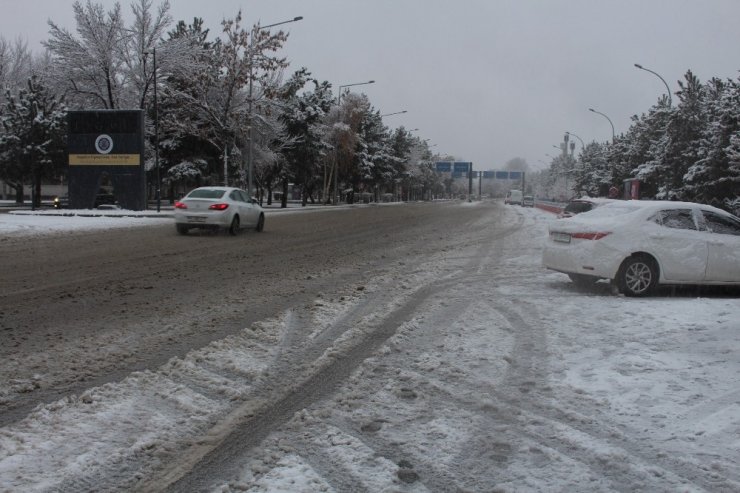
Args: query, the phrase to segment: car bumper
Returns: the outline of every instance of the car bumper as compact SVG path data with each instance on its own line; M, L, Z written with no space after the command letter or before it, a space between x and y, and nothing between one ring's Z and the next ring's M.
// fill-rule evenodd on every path
M204 228L228 228L231 224L232 215L228 212L216 213L182 212L174 212L175 223L195 228L199 227Z
M621 252L609 246L605 243L592 240L581 240L579 245L563 244L548 240L543 251L542 263L544 267L560 272L593 276L608 279L614 279L624 256Z

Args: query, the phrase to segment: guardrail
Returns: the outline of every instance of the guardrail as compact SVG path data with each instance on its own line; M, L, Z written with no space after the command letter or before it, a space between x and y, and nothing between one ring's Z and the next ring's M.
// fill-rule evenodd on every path
M555 202L535 200L535 207L550 212L554 214L559 214L564 209L565 205L563 203Z

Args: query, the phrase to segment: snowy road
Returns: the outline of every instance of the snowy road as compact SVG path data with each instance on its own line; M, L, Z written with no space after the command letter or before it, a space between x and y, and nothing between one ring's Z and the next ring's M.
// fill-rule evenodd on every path
M30 251L31 260L2 261L2 362L0 366L0 491L525 491L740 491L740 306L736 294L712 293L699 297L690 290L648 299L615 297L605 283L588 292L576 289L566 277L540 268L541 243L551 216L543 211L486 203L382 207L275 217L272 232L235 239L208 236L177 239L168 227L137 228L128 233L86 234L87 247L74 255L74 240L56 240ZM19 272L38 272L53 261L52 245L67 251L60 273L32 282ZM118 262L98 261L96 270L83 267L100 258L119 241ZM162 247L150 255L124 248L127 241ZM15 238L0 244L5 253L21 254L24 244ZM52 298L56 313L29 313L30 308ZM302 248L287 247L288 238L300 238ZM187 289L202 278L204 290Z

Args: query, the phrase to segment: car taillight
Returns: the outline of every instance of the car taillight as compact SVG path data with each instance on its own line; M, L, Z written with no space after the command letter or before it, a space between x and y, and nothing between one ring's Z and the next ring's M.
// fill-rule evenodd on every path
M571 238L590 240L599 240L612 233L610 232L581 232L579 233L570 233Z
M176 201L174 205L175 208L180 209L186 209L188 208L186 204L182 202Z
M209 207L210 210L217 210L221 211L227 209L229 206L229 204L225 203L218 203L210 206Z

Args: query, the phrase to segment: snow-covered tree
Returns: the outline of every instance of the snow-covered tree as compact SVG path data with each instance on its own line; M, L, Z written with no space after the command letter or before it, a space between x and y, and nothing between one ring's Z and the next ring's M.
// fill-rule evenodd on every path
M603 144L595 142L590 142L581 152L577 162L570 162L573 167L569 172L568 176L571 180L571 189L576 195L585 194L592 197L605 196L610 186L614 183L612 163L615 161L609 159L607 155L607 146Z
M255 26L251 31L242 27L242 15L240 11L236 17L222 22L223 39L208 46L209 50L199 55L200 64L187 80L181 79L182 84L170 86L172 130L182 135L192 135L205 142L224 159L225 164L232 164L232 169L242 169L241 156L246 140L246 130L257 109L254 103L258 97L269 97L273 95L264 89L272 86L269 82L275 80L275 74L287 65L286 60L272 54L279 50L287 39L287 35L282 31L272 34ZM252 110L250 114L250 81L252 85L251 95Z
M58 174L64 162L66 142L66 109L63 103L47 90L39 78L33 76L28 80L27 88L20 91L17 96L13 96L10 91L6 92L0 120L2 124L0 131L0 178L16 189L16 201L23 202L22 189L24 183L30 183L34 191L34 206L40 205L41 180Z
M309 198L313 201L314 192L320 188L323 159L330 146L325 140L324 118L332 107L333 101L330 84L326 81L322 82L312 78L310 73L305 67L295 73L283 86L278 93L282 106L279 120L283 125L291 141L282 151L289 168L289 176L284 177L283 181L287 186L287 178L291 178L295 184L301 188L303 205L306 205ZM283 193L283 206L287 206L287 194ZM306 84L312 84L312 90L305 90Z
M392 150L390 145L388 129L383 123L379 112L373 109L367 97L363 95L361 105L358 109L362 108L361 117L357 131L358 137L352 165L347 174L347 182L354 190L362 192L368 190L373 190L375 186L387 181L393 177L395 171Z
M692 200L720 205L737 198L740 187L740 167L737 161L737 139L740 134L740 88L736 82L713 79L706 84L707 91L706 104L708 121L702 142L701 158L690 165L685 175L685 193Z
M685 188L684 178L690 167L705 156L705 148L702 141L706 126L705 88L690 70L685 74L685 81L679 81L680 90L676 93L680 101L676 111L672 113L671 118L666 129L667 142L662 159L668 173L656 195L657 198L688 198L688 194Z
M43 44L55 58L53 75L64 85L66 98L71 105L90 108L116 109L121 107L124 98L123 85L125 81L122 52L126 44L126 39L121 8L117 1L107 13L101 4L95 4L88 0L85 5L77 1L73 4L78 36L49 20L50 39Z
M0 35L0 91L4 92L8 90L14 93L25 84L31 74L32 62L32 55L27 46L25 41L18 39L12 44Z

